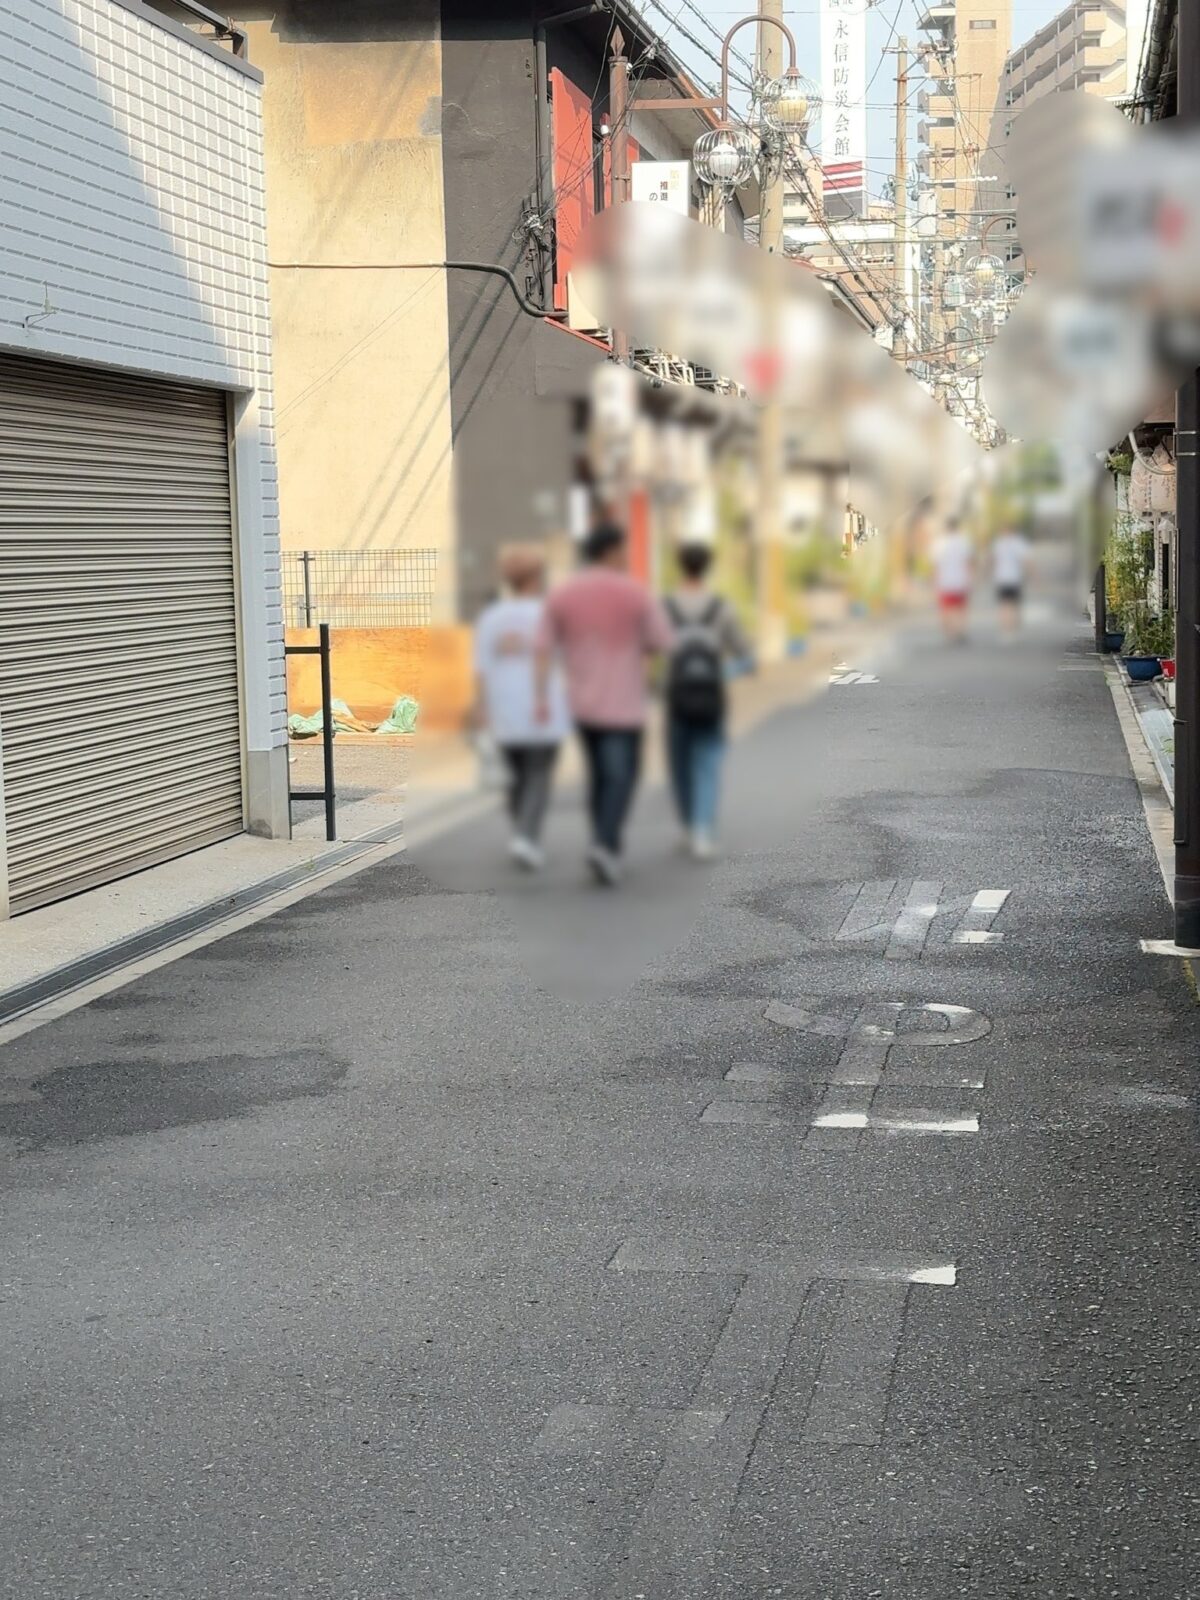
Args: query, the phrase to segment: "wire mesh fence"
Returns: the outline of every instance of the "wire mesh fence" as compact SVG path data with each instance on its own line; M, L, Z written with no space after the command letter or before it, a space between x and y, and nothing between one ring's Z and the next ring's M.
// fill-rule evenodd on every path
M425 627L432 619L435 588L437 551L429 549L355 551L320 550L283 552L283 591L285 624L290 627L314 627L323 622L335 628Z

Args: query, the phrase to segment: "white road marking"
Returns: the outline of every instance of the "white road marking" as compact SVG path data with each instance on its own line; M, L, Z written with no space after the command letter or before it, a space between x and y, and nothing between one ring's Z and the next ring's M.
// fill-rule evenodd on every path
M835 937L840 941L850 941L880 936L887 931L888 925L883 919L896 886L896 880L880 880L847 886L854 891L853 900Z
M999 943L1004 935L992 931L992 925L1010 897L1010 889L982 888L970 896L955 896L942 900L943 884L919 879L908 884L903 906L895 913L896 879L847 885L854 897L834 938L839 942L884 942L884 955L890 959L919 959L925 948L933 922L954 913L961 913L950 942L963 945Z
M1004 905L1009 895L1010 891L1006 889L985 889L977 891L972 902L972 909L978 911L998 912Z
M960 944L999 943L1004 935L990 931L993 922L1003 908L1012 891L1005 889L983 889L978 891L965 911L952 938L952 942Z
M887 1114L871 1115L868 1125L869 1130L892 1134L926 1134L941 1135L978 1133L980 1129L979 1117L973 1113L953 1116Z
M758 1100L725 1101L715 1100L706 1105L701 1114L700 1121L706 1124L737 1125L777 1125L784 1120L781 1109L776 1102Z
M797 1031L809 1032L821 1036L845 1037L854 1024L836 1017L822 1015L778 1001L771 1001L764 1012L766 1020Z
M811 1125L815 1128L833 1128L863 1130L897 1134L959 1134L978 1133L980 1125L978 1116L971 1114L941 1117L930 1115L876 1114L844 1111L816 1115Z
M802 1281L901 1282L955 1284L956 1264L945 1260L914 1260L904 1252L847 1249L835 1258L802 1255L792 1243L775 1241L755 1243L696 1237L672 1238L656 1235L625 1239L608 1262L608 1270L620 1272L653 1272L695 1275L744 1275L756 1280L759 1274ZM766 1305L774 1303L767 1294Z
M831 1086L859 1085L873 1089L878 1086L891 1048L895 1041L897 1024L904 1007L902 1001L866 1005L858 1013L830 1080Z
M833 673L829 679L830 685L849 685L857 683L866 684L876 684L880 681L877 675L855 671Z
M917 880L913 883L907 895L904 907L896 920L892 934L884 953L887 959L904 959L918 957L923 950L931 925L939 910L938 901L942 888L941 883Z
M809 1126L819 1136L811 1141L813 1149L827 1147L820 1134L872 1132L884 1134L961 1135L979 1132L979 1117L973 1113L942 1114L935 1111L872 1113L872 1102L886 1075L890 1053L897 1043L900 1019L907 1011L946 1022L942 1031L917 1031L904 1035L918 1050L973 1043L990 1033L991 1021L972 1009L955 1004L934 1002L917 1005L898 1001L867 1003L849 1024L775 1001L764 1012L768 1020L802 1031L841 1034L846 1039ZM924 1077L931 1087L983 1088L984 1074L966 1075L902 1066L896 1071L896 1082L919 1085ZM719 1113L709 1116L716 1103L704 1112L702 1120L727 1120Z
M953 1286L956 1282L956 1267L952 1265L920 1269L912 1273L907 1281L915 1283Z
M903 1335L905 1310L910 1290L909 1284L875 1283L824 1287L836 1296L835 1308L821 1350L821 1357L799 1434L807 1442L835 1446L874 1446L882 1442L890 1400L893 1374Z
M960 1005L944 1003L927 1003L919 1008L925 1013L945 1017L950 1026L945 1031L921 1036L922 1045L935 1046L959 1045L973 1042L987 1035L991 1029L991 1021L981 1014Z
M723 1076L723 1081L738 1084L760 1086L766 1089L779 1090L785 1088L788 1080L785 1073L754 1063L743 1063L734 1064Z

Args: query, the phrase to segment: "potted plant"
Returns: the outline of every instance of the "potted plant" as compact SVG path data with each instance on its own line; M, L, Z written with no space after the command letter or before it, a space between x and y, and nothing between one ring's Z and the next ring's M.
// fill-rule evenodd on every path
M1174 644L1173 620L1168 616L1153 616L1147 607L1140 607L1135 615L1132 626L1127 635L1121 659L1132 681L1147 681L1161 675L1163 658L1173 660Z
M1131 652L1133 633L1137 622L1147 612L1146 593L1153 566L1153 543L1151 533L1127 513L1118 513L1114 521L1105 555L1107 586L1108 630L1105 647L1117 653Z
M1121 653L1125 640L1125 630L1122 623L1120 609L1114 605L1110 605L1107 609L1106 620L1106 629L1104 637L1104 646L1106 651L1116 654Z

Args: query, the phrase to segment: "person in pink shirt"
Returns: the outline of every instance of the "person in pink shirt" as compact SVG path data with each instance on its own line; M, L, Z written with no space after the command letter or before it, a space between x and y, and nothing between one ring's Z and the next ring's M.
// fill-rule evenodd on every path
M565 671L569 704L582 741L588 772L588 798L593 841L586 860L598 882L611 886L620 879L623 832L639 776L642 738L647 709L646 658L669 650L673 639L664 614L645 588L625 572L625 535L617 525L605 521L592 529L583 546L584 568L554 589L546 601L538 643L538 714L550 715L547 697L552 660L559 658Z

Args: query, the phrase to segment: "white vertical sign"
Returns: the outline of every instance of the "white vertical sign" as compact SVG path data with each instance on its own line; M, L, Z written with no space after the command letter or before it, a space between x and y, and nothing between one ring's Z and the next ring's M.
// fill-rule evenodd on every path
M821 151L826 199L842 196L844 203L833 208L862 213L866 183L866 14L869 0L821 0Z
M689 161L658 162L639 159L631 165L631 197L633 201L658 203L685 216L690 215L690 165Z

